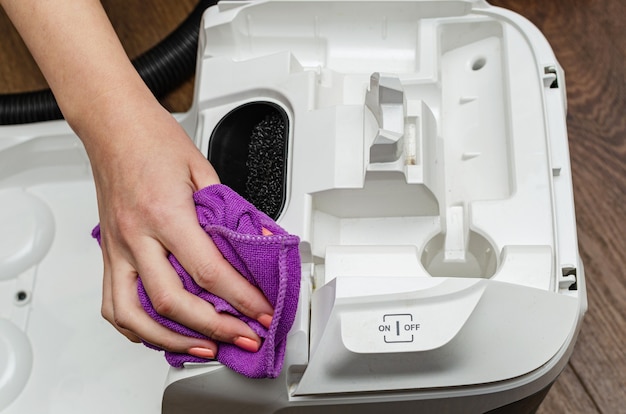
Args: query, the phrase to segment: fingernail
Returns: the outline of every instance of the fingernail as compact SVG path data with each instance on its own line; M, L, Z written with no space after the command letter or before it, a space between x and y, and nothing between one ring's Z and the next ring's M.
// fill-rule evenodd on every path
M262 227L262 235L265 236L269 236L274 234L269 230L264 227Z
M265 328L269 329L273 318L271 315L267 314L263 314L257 319Z
M234 344L241 348L250 352L257 352L259 348L259 346L258 342L246 337L238 337L237 339L233 341Z
M188 350L188 353L193 356L206 359L213 359L215 358L215 354L211 349L199 347L193 347Z

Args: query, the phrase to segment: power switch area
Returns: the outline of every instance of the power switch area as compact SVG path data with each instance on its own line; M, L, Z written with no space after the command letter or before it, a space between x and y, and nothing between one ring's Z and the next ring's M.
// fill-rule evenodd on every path
M415 339L415 333L419 330L420 324L414 322L414 318L412 314L385 314L383 317L383 323L380 324L378 328L379 332L383 333L384 341L386 343L413 342Z
M456 336L470 316L481 298L484 288L483 284L472 281L456 279L427 291L435 296L425 297L425 291L407 292L380 296L372 302L364 298L364 303L353 302L340 311L341 335L344 346L351 352L360 353L386 353L428 351L444 346Z
M545 366L559 354L581 317L578 298L512 283L476 278L367 278L338 276L326 285L313 292L311 299L311 344L309 361L293 396L463 386L489 383L522 376Z

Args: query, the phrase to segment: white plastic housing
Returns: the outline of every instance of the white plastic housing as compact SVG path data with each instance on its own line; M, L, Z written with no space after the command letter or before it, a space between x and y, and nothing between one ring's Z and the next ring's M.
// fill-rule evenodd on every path
M311 263L311 318L293 327L300 339L307 333L309 356L302 362L302 343L289 347L285 377L288 400L274 406L324 405L328 409L348 394L356 399L374 393L382 399L400 398L384 391L407 392L426 405L434 390L467 398L482 391L491 395L477 413L526 396L550 383L566 361L586 307L583 270L578 255L565 122L565 88L563 74L547 42L536 28L519 16L478 1L286 1L224 2L207 13L201 33L200 66L195 92L200 126L194 140L204 153L209 150L214 126L226 115L251 102L269 102L282 107L289 117L287 203L278 222L303 238L303 261ZM221 387L203 398L193 389L211 388L224 379L215 366L205 371L172 372L165 397L167 413L181 407L192 409L181 396L192 395L217 407L238 405ZM507 397L488 384L500 384L511 392Z

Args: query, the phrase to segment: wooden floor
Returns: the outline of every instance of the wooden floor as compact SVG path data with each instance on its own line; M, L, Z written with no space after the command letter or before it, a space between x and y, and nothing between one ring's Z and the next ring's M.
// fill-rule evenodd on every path
M525 16L538 26L547 37L566 73L569 107L568 122L572 169L575 191L580 252L586 267L589 308L571 361L551 390L539 410L541 414L564 413L626 413L626 223L626 33L624 22L626 15L626 2L622 0L491 0L492 4L509 8ZM195 5L195 0L155 0L147 3L137 0L102 0L129 54L134 56L152 46L180 22ZM0 93L27 91L44 87L45 83L27 51L4 16L0 14ZM193 84L191 80L162 101L172 111L184 111L190 106Z

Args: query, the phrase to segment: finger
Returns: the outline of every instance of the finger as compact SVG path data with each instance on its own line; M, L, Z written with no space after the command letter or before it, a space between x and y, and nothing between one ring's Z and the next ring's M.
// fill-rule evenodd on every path
M205 358L213 358L217 353L217 346L215 342L207 339L188 337L177 333L161 325L152 319L141 306L137 294L137 279L135 271L128 271L124 274L118 274L113 277L112 291L113 313L113 325L125 335L125 332L146 342L168 351L180 353L188 353Z
M103 299L101 309L101 313L104 319L108 321L111 325L132 342L137 343L141 342L140 338L132 332L126 329L120 327L116 325L115 320L113 301L111 292L112 290L110 280L110 276L104 276L103 279ZM108 273L105 271L105 275Z
M230 263L224 258L211 239L199 225L196 219L195 223L186 224L187 231L182 238L180 234L173 235L174 239L169 243L172 247L172 252L198 284L208 291L224 299L243 314L256 320L268 328L273 314L273 308L262 292L236 271Z
M211 185L220 183L220 180L214 168L202 154L198 151L197 153L198 157L192 160L192 165L190 169L192 183L195 191L200 190Z
M101 313L104 319L110 323L123 335L132 342L138 343L142 340L132 332L126 329L120 327L115 324L114 309L113 304L111 274L109 263L110 263L107 249L105 243L102 243L102 251L104 267L103 275L102 298Z
M162 240L166 248L177 258L180 263L201 287L225 300L243 314L256 320L266 327L270 327L274 311L272 306L260 290L253 286L228 263L224 258L211 239L199 225L194 204L190 200L187 214L176 217L177 224L168 227L172 229L188 229L184 232L176 232L172 234L167 234ZM206 187L221 182L215 170L205 157L201 156L192 160L191 178L196 191Z
M152 239L151 243L146 243L144 249L145 259L138 265L144 287L156 312L165 317L218 341L233 343L249 350L256 351L260 346L261 340L251 328L244 322L230 315L218 313L211 304L184 289L183 285L171 264L167 259L165 252L157 242Z

